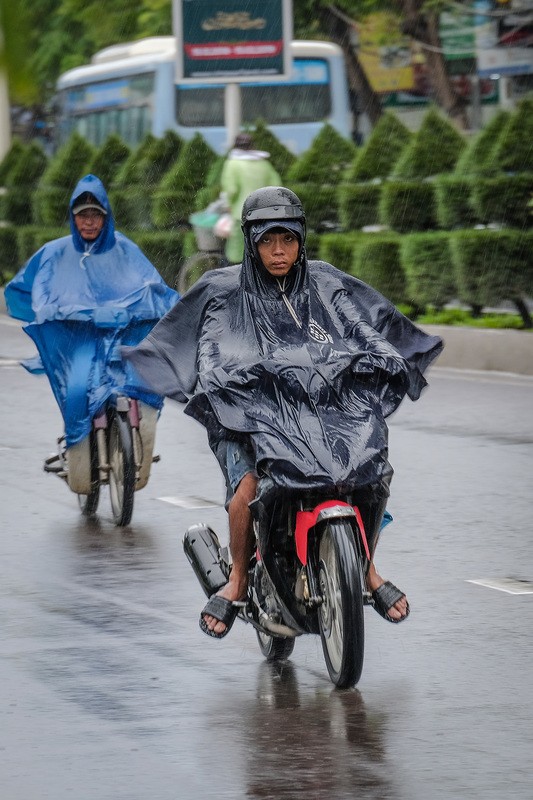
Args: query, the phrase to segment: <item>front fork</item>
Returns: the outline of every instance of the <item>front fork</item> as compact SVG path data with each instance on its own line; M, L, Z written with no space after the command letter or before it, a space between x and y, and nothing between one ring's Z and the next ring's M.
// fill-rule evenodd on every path
M142 463L142 445L139 432L140 416L139 404L136 399L118 395L116 403L116 413L127 413L132 434L132 438L135 467L135 477L137 482L139 478L139 473ZM107 431L109 425L108 410L103 411L93 419L93 427L96 437L99 478L99 483L107 483L109 479L110 466L109 462L108 441Z

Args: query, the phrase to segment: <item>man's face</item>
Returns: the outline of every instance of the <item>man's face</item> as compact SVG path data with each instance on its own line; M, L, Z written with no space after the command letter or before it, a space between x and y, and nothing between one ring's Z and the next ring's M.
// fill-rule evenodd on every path
M74 215L74 220L78 231L83 239L87 241L93 241L99 236L104 224L104 216L106 216L96 209L85 209Z
M299 241L297 236L291 232L274 228L265 232L257 242L257 249L264 267L273 277L283 277L289 273L298 257L299 247Z

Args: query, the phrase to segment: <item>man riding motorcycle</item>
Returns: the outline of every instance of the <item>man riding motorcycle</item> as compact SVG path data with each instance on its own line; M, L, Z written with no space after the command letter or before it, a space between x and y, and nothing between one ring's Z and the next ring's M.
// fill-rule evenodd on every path
M208 601L200 616L200 627L209 635L220 639L229 632L247 591L249 563L254 544L249 504L255 497L258 473L264 467L281 491L319 486L340 489L356 485L363 499L361 508L372 555L375 550L393 472L388 460L386 417L394 411L407 393L415 401L426 384L422 374L442 349L442 341L421 331L374 289L322 261L308 261L305 250L305 214L298 196L285 187L268 187L250 193L241 211L245 248L243 263L204 275L140 345L125 354L149 386L161 393L187 404L186 412L206 426L211 446L226 477L232 566L228 583ZM395 624L405 619L410 611L405 594L378 574L372 560L366 578L377 612Z

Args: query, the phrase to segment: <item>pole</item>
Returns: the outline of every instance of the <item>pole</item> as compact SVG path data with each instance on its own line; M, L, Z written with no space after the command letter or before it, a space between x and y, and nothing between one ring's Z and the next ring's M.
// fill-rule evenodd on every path
M240 130L241 124L241 92L239 83L228 83L225 87L224 102L225 120L226 136L227 134L226 148L231 149L236 136Z

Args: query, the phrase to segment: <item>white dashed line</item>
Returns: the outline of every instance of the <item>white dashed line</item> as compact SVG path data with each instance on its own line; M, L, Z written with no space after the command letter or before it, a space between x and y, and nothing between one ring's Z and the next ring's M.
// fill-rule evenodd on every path
M522 579L513 578L507 577L509 578L468 580L468 582L499 591L515 595L533 594L533 583Z
M160 497L156 499L185 509L195 509L206 508L221 507L221 504L200 497L192 496L182 496L178 497Z

